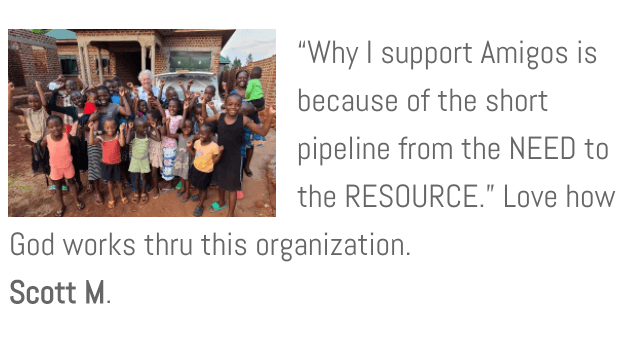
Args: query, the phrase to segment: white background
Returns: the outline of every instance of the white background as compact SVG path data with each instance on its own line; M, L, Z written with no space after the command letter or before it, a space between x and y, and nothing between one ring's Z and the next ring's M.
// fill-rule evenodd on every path
M621 11L616 2L573 3L520 2L510 7L499 2L422 4L385 2L345 4L319 1L310 3L273 2L234 5L206 4L205 18L193 18L178 5L169 3L106 5L75 3L72 11L55 2L53 12L45 11L34 17L9 15L43 9L34 2L9 5L4 19L8 28L43 27L111 27L242 28L269 27L278 29L279 180L278 218L198 219L95 219L9 218L4 223L0 260L0 304L2 308L2 358L125 359L189 358L240 359L353 358L464 359L622 359L624 331L623 251L621 227L623 51ZM321 168L310 162L298 168L297 145L315 136L327 142L348 141L350 135L391 144L393 150L402 135L416 142L448 141L455 145L472 136L501 143L505 159L510 136L573 136L577 141L577 156L572 160L463 160L456 145L454 160L426 161L334 161ZM344 183L411 184L495 184L494 194L478 193L484 208L344 209L342 199L331 209L304 209L298 206L297 188L310 185L343 194ZM428 112L411 113L402 106L396 113L299 113L297 93L300 87L308 94L395 94L402 100L427 88L475 94L480 105L474 113L441 113L431 100ZM410 257L306 257L283 263L279 257L254 256L255 238L321 238L325 232L338 237L357 237L361 234L404 238ZM197 238L213 232L247 239L249 254L243 257L202 256L196 240L194 256L147 257L139 240L158 231L165 237ZM380 46L461 46L468 42L473 48L473 64L435 65L428 71L401 64L385 65L379 60ZM568 63L529 70L526 64L479 65L479 57L487 39L495 46L564 46L568 48ZM115 236L136 238L140 254L130 257L70 257L62 255L62 237L106 237L111 230ZM77 305L12 305L9 286L15 278L39 286L71 281L78 286ZM511 93L530 93L547 92L547 113L491 113L484 110L483 95L499 92L502 86ZM361 47L352 70L341 64L312 64L307 49L297 49L300 40L336 40L339 45ZM557 208L504 209L502 189L505 183L516 189L558 191ZM53 230L57 245L55 257L17 257L10 255L10 235L17 230L30 237L48 237ZM565 208L565 185L581 190L617 191L613 208ZM107 305L84 305L84 281L105 279ZM610 145L608 160L586 160L581 145L587 138ZM582 66L575 62L577 41L597 49L597 63ZM367 39L378 49L372 65L362 62Z

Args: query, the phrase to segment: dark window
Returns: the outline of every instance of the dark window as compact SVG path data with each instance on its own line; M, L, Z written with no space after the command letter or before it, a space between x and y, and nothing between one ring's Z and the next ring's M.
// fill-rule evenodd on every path
M109 59L108 55L102 55L101 58L102 58L102 62L103 68L102 67L103 73L102 71L103 75L110 75L109 63ZM97 57L95 58L96 68L96 73L99 74L99 63Z
M67 75L77 75L78 73L78 67L77 60L76 56L70 55L59 55L59 57L61 65L62 74Z
M170 67L169 71L174 72L179 70L198 71L210 71L211 57L211 52L195 52L175 51L171 51L169 61Z

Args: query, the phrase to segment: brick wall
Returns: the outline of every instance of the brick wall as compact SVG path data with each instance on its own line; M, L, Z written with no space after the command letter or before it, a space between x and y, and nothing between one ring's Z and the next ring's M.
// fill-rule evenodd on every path
M12 36L26 40L30 40L38 42L49 45L56 46L56 39L48 36L34 33L32 31L24 29L8 29L8 36Z
M260 79L264 93L265 99L267 105L276 104L276 55L273 55L272 57L252 62L244 68L251 73L252 68L257 66L262 68L262 78Z
M276 104L276 55L273 55L272 57L252 62L247 66L223 72L222 76L219 80L228 83L228 89L233 89L235 85L235 74L241 70L247 70L250 74L253 67L259 66L263 69L261 81L267 109L259 113L259 114L262 119L269 118L268 106ZM274 118L271 126L276 127L275 119Z
M35 81L39 81L45 85L54 80L61 72L56 43L56 39L48 36L33 33L29 30L19 29L8 29L9 65L9 80L25 86L31 90L35 90ZM21 65L21 77L20 75L18 63Z
M219 64L222 42L222 35L163 36L152 30L80 30L80 37L87 36L113 36L121 41L135 41L133 36L140 35L155 35L164 45L156 48L155 69L156 74L169 71L169 57L170 51L198 51L211 53L211 71L218 75L219 71ZM101 54L109 56L110 75L105 75L104 78L111 78L116 75L121 77L124 83L129 82L138 83L137 76L141 69L128 59L128 52L116 53L113 48L110 52L102 48ZM78 55L78 47L74 44L60 44L57 53L65 55L74 55L79 61L79 75L82 62ZM96 70L97 49L93 46L89 46L89 62L93 81L99 82L99 76ZM148 60L146 68L151 69L151 65Z
M141 70L140 57L140 53L113 53L115 60L115 72L114 74L122 79L122 84L127 84L125 83L131 82L136 85L140 84L137 77ZM135 61L138 59L140 61ZM132 58L134 58L134 62Z
M252 62L247 66L223 72L221 79L222 82L227 82L228 86L228 89L233 89L235 85L235 74L241 70L247 70L250 74L253 67L260 66L263 70L262 75L261 82L264 95L267 105L274 104L276 103L276 55L273 55L272 57Z
M48 65L47 52L45 48L32 45L32 55L34 60L35 70L39 73L48 73Z
M157 74L169 72L169 56L171 51L187 51L191 52L196 51L207 52L211 52L211 64L210 68L212 73L219 74L219 64L222 42L221 36L197 35L193 36L169 36L162 39L163 47L157 49L156 56L155 70Z
M9 81L13 82L17 86L25 86L25 80L24 76L21 62L21 58L18 45L9 45L8 54L8 75Z

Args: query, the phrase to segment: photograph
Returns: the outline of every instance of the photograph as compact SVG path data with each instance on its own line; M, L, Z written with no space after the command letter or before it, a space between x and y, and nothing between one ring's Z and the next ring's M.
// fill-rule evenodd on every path
M8 29L8 215L12 217L234 217L276 217L276 30L213 29Z

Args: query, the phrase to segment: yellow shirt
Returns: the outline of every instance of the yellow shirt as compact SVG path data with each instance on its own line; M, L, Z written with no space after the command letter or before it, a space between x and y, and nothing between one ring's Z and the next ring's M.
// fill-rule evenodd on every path
M201 140L196 140L194 144L194 148L196 153L195 158L193 163L196 169L200 171L205 173L209 173L213 171L214 164L212 158L213 154L218 153L218 145L213 141L207 145L203 146L201 144Z

